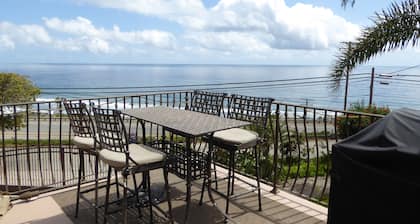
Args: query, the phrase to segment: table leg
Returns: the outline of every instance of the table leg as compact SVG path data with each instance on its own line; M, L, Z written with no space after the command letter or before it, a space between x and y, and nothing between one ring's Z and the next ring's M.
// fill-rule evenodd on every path
M186 201L186 207L184 223L187 223L188 221L189 212L190 208L191 200L191 171L191 139L190 137L186 137L186 144L187 162L187 175L186 186L187 190Z
M214 158L212 158L213 152L213 147L212 140L210 140L208 144L209 150L208 148L207 172L207 189L209 198L214 206L216 205L215 201L212 195L212 191L211 186L212 182L211 177L211 165L213 161Z

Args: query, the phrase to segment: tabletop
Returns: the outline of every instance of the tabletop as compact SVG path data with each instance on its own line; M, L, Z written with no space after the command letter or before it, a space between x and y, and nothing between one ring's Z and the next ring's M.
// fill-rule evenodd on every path
M149 107L147 108L129 109L121 110L123 114L124 114L149 122L162 126L170 130L178 132L181 134L196 137L206 135L218 131L249 125L251 123L243 121L215 116L197 112L167 107Z

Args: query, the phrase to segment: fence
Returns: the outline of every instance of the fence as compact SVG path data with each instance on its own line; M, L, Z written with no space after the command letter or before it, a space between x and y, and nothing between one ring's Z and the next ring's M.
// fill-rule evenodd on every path
M262 175L267 183L273 185L273 192L282 189L321 203L328 199L329 184L330 156L332 144L352 134L382 117L377 115L288 104L275 101L272 106L272 113L268 127L270 131L267 147L262 148L262 159L261 163ZM78 150L71 145L71 129L61 101L56 101L23 103L0 105L1 150L0 167L0 190L17 194L30 190L53 190L76 185L79 162ZM176 92L160 92L129 96L120 96L69 100L94 104L104 108L122 109L158 106L164 106L182 109L188 108L193 91L178 91ZM125 121L131 136L139 141L144 136L159 136L162 132L161 127L149 124L145 130L139 130L139 123L127 117ZM246 151L238 155L237 162L237 169L247 175L253 175L254 169L248 165L252 159ZM84 174L87 180L92 180L94 159L86 154ZM104 177L107 171L100 163L100 177ZM223 165L223 155L219 154L218 161Z

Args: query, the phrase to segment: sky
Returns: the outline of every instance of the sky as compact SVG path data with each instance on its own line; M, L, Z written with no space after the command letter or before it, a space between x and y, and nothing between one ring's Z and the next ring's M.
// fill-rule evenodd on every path
M0 5L0 63L110 63L163 64L261 64L284 65L331 65L342 41L352 41L360 34L360 30L371 25L374 12L389 7L391 0L378 0L372 1L358 0L353 7L342 8L340 0L158 0L1 0ZM403 50L385 54L370 61L368 65L397 65L404 66L417 64L420 53L419 47L410 48Z

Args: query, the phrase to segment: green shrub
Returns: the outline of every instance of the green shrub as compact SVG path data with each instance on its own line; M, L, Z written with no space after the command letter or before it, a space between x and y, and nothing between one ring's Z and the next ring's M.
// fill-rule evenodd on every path
M375 122L378 118L377 117L367 116L353 114L350 114L337 117L337 132L338 138L342 139L355 134L366 127ZM375 105L370 106L366 106L362 103L356 103L351 106L349 110L350 111L360 112L374 114L387 115L390 111L389 107L384 106L380 107Z
M10 73L0 73L0 104L16 103L32 101L40 94L40 90L38 87L34 86L32 82L24 76L18 74ZM0 120L0 126L11 130L15 127L17 128L24 127L23 114L18 112L17 114L11 115L8 114L1 117ZM3 110L11 110L14 108L3 107Z

